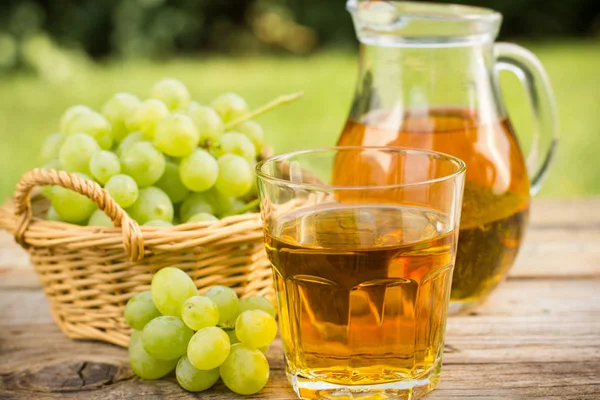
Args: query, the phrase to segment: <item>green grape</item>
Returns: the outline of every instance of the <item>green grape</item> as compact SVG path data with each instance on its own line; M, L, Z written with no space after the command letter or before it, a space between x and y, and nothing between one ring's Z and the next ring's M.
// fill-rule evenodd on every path
M104 184L113 176L119 174L121 170L121 165L118 157L113 152L102 150L93 154L89 162L89 169L92 175L99 183Z
M141 338L143 332L141 330L137 330L133 329L131 333L129 342L128 347L129 348L130 348L138 342Z
M59 170L63 169L61 164L59 160L55 159L48 162L41 167L42 170L48 170L52 169L55 170ZM54 186L52 185L41 186L40 191L46 198L50 199L51 197L52 191Z
M105 118L109 121L112 127L113 134L115 141L120 142L129 132L126 126L126 121L129 116L133 114L141 102L137 96L127 93L117 93L107 101L103 106L101 112Z
M141 103L126 121L126 127L130 132L137 131L143 132L144 136L149 139L153 139L156 124L168 115L169 111L166 105L158 99L150 99Z
M214 215L218 216L222 216L237 206L235 205L240 203L243 205L244 203L232 197L225 196L213 187L213 188L205 193L205 197L214 210Z
M212 150L213 154L218 158L226 154L234 154L242 157L249 162L252 162L256 160L256 148L250 139L243 134L238 132L227 132L222 135L219 141Z
M154 185L164 191L169 197L172 203L176 204L184 200L189 194L190 192L182 183L179 176L179 166L175 163L169 160L166 164L164 173L161 177Z
M190 328L197 331L203 328L217 325L219 321L219 311L217 305L207 297L203 296L193 296L186 300L183 305L182 312L182 318L185 324Z
M143 226L162 227L171 227L174 225L170 222L159 220L152 220L143 224Z
M60 129L62 133L66 133L67 128L75 118L81 115L90 114L95 113L92 109L86 106L80 105L76 105L67 109L63 114L60 121Z
M54 207L50 206L46 214L46 218L45 219L49 221L64 222L64 221L58 214L54 208Z
M192 102L188 108L187 112L194 122L198 130L200 138L200 143L205 143L208 141L215 144L219 139L224 130L223 121L217 112L211 107L202 106L196 102Z
M140 130L129 134L120 142L116 150L116 153L119 158L121 158L125 152L126 152L135 144L139 142L147 142L149 141Z
M257 348L257 350L261 351L262 353L266 355L268 351L270 346L265 346Z
M182 182L187 188L193 191L200 192L208 190L214 185L218 175L219 174L217 160L205 150L201 149L196 149L192 154L182 159L179 168L179 175Z
M220 375L225 385L234 392L241 395L250 395L259 392L266 384L269 378L270 372L268 361L265 356L261 351L250 348L242 344L236 344L231 347L229 355L225 361L220 367Z
M151 143L145 142L139 142L132 145L121 157L122 169L123 173L129 175L135 180L139 187L149 186L158 181L163 174L165 170L166 161L164 155L154 147Z
M81 133L68 136L61 147L59 153L59 159L61 164L67 171L89 173L89 162L94 153L95 153L101 149L94 139L86 134Z
M40 158L41 163L45 164L54 160L58 158L59 153L60 149L66 138L64 134L60 133L55 133L47 136L42 144Z
M227 334L229 336L231 345L238 343L239 343L239 339L237 337L235 331L235 329L225 329L225 331Z
M140 224L142 225L149 221L158 220L169 222L172 220L174 213L174 208L168 196L160 189L151 186L144 188L139 191L139 195L136 201L127 209L127 213Z
M266 298L262 296L249 296L239 300L239 311L241 315L244 311L253 310L261 310L267 313L273 317L277 316L276 315L276 311L274 306L271 301Z
M154 145L165 154L174 157L183 157L191 154L198 145L200 141L200 137L197 129L192 119L186 115L180 114L171 114L157 123L155 128Z
M152 380L161 378L165 376L175 369L178 359L168 360L160 360L153 357L145 351L142 340L136 340L129 348L129 360L131 368L137 376L143 379Z
M212 222L220 220L212 214L201 212L203 213L199 213L195 214L189 218L186 222L188 223L201 222Z
M253 181L255 177L250 165L245 159L239 156L231 154L227 154L219 158L218 163L218 176L214 186L222 195L230 197L240 197L246 194L250 189Z
M194 333L191 329L184 324L180 319L174 316L159 316L147 322L143 329L142 340L144 348L150 355L158 359L167 360L178 358L184 355L186 352L188 344Z
M185 198L181 204L179 211L179 216L181 221L187 221L192 216L199 213L203 213L214 214L214 210L207 196L207 192L192 192L189 196Z
M155 83L152 88L150 97L162 101L169 109L174 110L185 107L189 104L191 97L189 92L186 86L178 80L171 78L165 78Z
M156 307L153 301L152 294L150 291L144 291L135 294L127 302L124 313L124 317L129 326L136 330L140 331L143 330L147 323L161 315L161 314Z
M263 128L259 124L254 121L249 120L240 124L235 127L235 131L239 132L245 135L249 139L251 140L255 147L257 153L260 153L264 145L264 132Z
M63 221L73 223L80 223L88 220L97 207L95 203L87 197L69 189L67 189L61 186L55 185L52 190L51 201L53 207ZM77 175L85 179L90 179L89 177L78 172Z
M229 337L221 328L215 327L205 327L194 334L188 345L187 351L187 355L191 363L195 368L203 370L210 370L219 367L225 360L229 353L230 347Z
M274 318L267 313L261 310L249 310L241 313L238 317L235 324L236 335L241 343L253 348L257 348L267 346L273 342L277 334L277 324Z
M113 142L113 137L111 125L103 115L92 111L87 113L80 114L71 119L64 132L68 136L73 134L84 133L94 138L100 147L105 150L109 150L112 146Z
M184 302L189 298L198 294L196 286L190 277L182 270L172 267L167 267L160 270L154 275L151 285L151 290L154 302L159 311L164 315L168 315L180 317Z
M239 312L239 303L237 295L233 289L225 286L214 286L205 293L204 295L212 300L217 306L219 310L219 326L226 328L233 327Z
M112 227L114 227L114 224L110 218L102 211L98 209L93 212L88 221L87 225L89 226Z
M110 195L122 208L126 208L132 205L137 199L139 195L139 190L137 184L134 179L127 175L119 174L111 177L106 183L104 188Z
M183 356L179 361L176 368L176 377L180 386L186 390L192 392L202 392L212 387L216 383L220 376L219 368L215 368L210 370L201 370L194 367L189 360L187 356Z
M235 120L245 115L250 111L247 103L242 97L234 93L224 93L214 100L211 105L219 114L225 123Z

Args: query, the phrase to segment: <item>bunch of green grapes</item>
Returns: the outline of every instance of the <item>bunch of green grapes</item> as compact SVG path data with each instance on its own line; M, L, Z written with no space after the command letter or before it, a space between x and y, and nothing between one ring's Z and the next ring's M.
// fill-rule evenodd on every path
M168 226L178 223L209 223L225 216L255 210L256 202L254 166L264 145L264 131L260 125L249 119L249 106L243 98L233 93L225 93L215 99L209 106L193 101L186 86L177 80L168 78L158 82L151 88L149 98L144 100L128 93L117 93L104 104L99 112L82 105L73 106L66 110L60 120L59 133L50 134L44 141L41 152L43 167L78 173L83 177L97 181L127 213L141 225ZM47 219L97 226L112 226L112 222L86 197L57 186L48 186L41 191L50 199L52 206Z
M133 373L144 379L159 379L174 371L180 387L192 392L200 392L210 388L221 378L224 384L235 393L246 395L257 393L267 384L270 371L268 361L264 354L277 334L274 305L261 295L239 299L232 288L216 285L200 296L192 279L181 269L166 267L157 272L152 280L150 291L139 293L130 298L125 309L125 320L133 328L129 346L129 359Z

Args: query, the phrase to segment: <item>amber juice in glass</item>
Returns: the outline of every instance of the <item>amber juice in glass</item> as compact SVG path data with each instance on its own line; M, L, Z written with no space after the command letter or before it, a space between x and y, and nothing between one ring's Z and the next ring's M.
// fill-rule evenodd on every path
M439 381L447 310L456 250L464 170L463 161L436 153L382 148L341 147L294 153L273 158L258 166L266 249L272 265L279 310L280 330L285 352L287 374L299 397L305 399L372 395L378 398L416 398L433 389ZM348 182L343 186L332 186L338 167L354 163L358 168L365 163L402 166L394 182L381 185L361 185Z

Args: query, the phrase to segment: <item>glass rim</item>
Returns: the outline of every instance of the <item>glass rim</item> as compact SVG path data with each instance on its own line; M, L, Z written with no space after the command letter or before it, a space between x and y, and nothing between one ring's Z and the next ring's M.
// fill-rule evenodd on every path
M461 159L446 153L429 150L418 149L398 146L332 146L324 147L312 148L287 152L270 157L257 163L255 170L257 177L266 181L282 184L286 186L305 189L336 191L369 190L385 190L432 185L433 184L451 180L465 173L466 169L466 163ZM452 163L457 166L457 170L449 174L436 178L414 182L380 185L359 185L355 186L343 185L335 185L312 183L299 183L270 175L262 170L265 165L275 162L288 160L294 156L312 153L345 150L371 150L400 153L407 155L417 155L444 160Z
M460 21L467 21L480 20L495 21L501 19L501 13L491 8L461 4L446 3L423 1L384 0L383 3L393 4L406 6L405 13L402 18ZM361 3L370 3L359 0L347 0L346 7L349 12L355 12L359 11ZM448 11L447 13L441 14L433 10L440 8ZM431 12L425 12L428 8ZM410 9L414 7L414 12Z

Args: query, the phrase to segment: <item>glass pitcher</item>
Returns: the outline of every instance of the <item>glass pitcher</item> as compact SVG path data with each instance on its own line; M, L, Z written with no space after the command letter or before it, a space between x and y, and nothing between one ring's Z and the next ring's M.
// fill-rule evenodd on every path
M558 126L554 99L547 75L538 59L529 51L514 44L493 43L501 23L501 15L493 10L475 7L415 2L372 1L348 0L347 7L353 18L360 45L360 75L349 118L339 140L338 145L397 146L428 149L447 153L459 157L467 163L467 170L457 257L453 280L450 309L453 313L470 309L480 304L504 277L513 263L519 249L527 222L531 195L538 191L554 154L557 142ZM499 71L511 71L522 81L528 94L533 114L532 150L526 161L507 115L498 84ZM365 166L365 173L358 175L344 174L344 167L338 164L336 180L338 184L356 184L362 180L381 184L393 180L392 176L409 171L401 171L398 166ZM543 156L538 158L544 141L548 145Z

